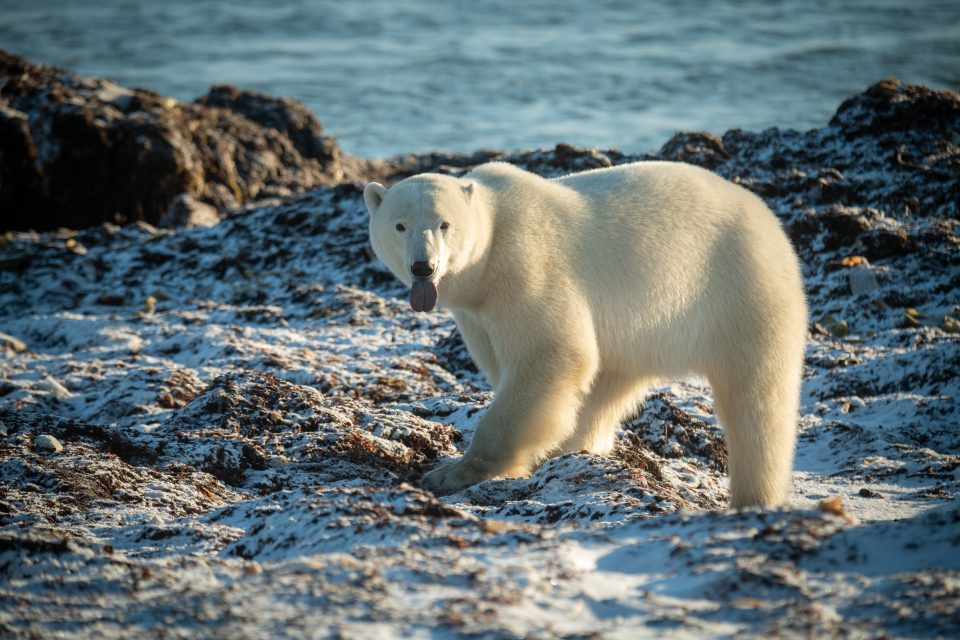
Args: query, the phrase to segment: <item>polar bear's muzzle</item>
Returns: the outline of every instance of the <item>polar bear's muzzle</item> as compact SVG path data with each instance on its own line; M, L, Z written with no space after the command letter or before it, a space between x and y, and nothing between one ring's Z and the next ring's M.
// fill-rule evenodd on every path
M411 267L411 273L417 278L430 278L435 272L437 268L426 261L415 261Z

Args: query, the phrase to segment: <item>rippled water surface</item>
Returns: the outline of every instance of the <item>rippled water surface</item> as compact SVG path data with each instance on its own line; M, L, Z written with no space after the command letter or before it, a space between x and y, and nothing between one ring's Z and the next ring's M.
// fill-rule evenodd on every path
M389 1L346 2L254 0L242 3L187 0L31 0L0 0L0 48L43 62L111 78L124 85L150 88L186 100L200 96L213 84L228 83L303 100L348 152L368 157L437 149L468 152L480 148L516 149L552 145L559 141L639 152L659 147L676 129L705 129L720 133L730 128L760 129L772 126L803 128L824 125L841 100L888 76L940 88L960 89L960 1L858 0L843 2L776 0L642 2L618 1L591 2L479 0L469 2Z

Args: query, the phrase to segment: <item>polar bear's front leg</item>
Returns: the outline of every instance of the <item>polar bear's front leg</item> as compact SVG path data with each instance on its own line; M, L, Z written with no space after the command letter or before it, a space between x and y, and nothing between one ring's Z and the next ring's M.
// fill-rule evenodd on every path
M492 387L497 388L500 374L499 369L489 335L480 323L466 311L453 310L454 315L461 337L471 356Z
M514 366L505 371L494 400L480 421L470 446L459 461L445 465L425 475L422 485L438 494L451 493L483 480L499 476L517 477L527 475L532 467L557 449L576 429L578 411L597 371L597 356L593 353L573 353L568 344L560 350L531 350L527 357L515 358Z

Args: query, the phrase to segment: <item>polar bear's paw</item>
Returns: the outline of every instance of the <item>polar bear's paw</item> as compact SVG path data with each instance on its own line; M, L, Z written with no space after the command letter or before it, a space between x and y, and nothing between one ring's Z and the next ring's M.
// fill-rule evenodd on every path
M477 460L464 457L461 460L443 465L424 475L421 486L437 495L445 495L454 493L466 487L492 477L497 474L491 472L488 466Z

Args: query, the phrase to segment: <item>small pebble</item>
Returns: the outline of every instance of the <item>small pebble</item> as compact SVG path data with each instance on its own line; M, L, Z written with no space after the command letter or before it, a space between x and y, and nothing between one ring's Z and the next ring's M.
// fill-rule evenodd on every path
M53 453L58 453L63 450L63 446L57 438L47 434L40 434L34 440L33 445L35 449L46 451Z
M960 333L960 322L948 315L943 318L943 329L948 333Z
M72 398L73 394L61 383L50 375L48 375L37 385L44 388L57 398L61 400L66 400Z

